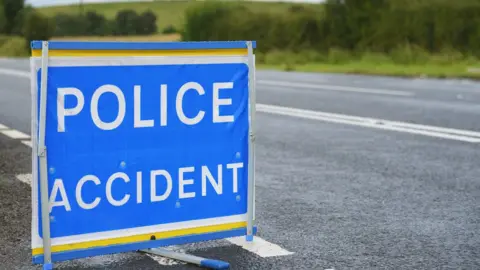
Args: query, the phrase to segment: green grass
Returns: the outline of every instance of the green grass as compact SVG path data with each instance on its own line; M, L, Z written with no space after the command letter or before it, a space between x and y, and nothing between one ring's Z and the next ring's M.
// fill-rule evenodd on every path
M358 61L354 61L346 64L311 63L294 65L296 64L259 64L258 69L270 69L290 71L311 72L341 73L348 74L357 74L380 75L404 77L421 77L444 78L461 78L480 79L480 72L469 72L468 69L474 66L463 63L456 63L448 66L444 65L427 64L423 65L406 65L390 63L381 64L375 63L369 63Z
M258 67L272 69L290 71L315 72L340 73L382 75L408 77L417 77L422 76L440 78L463 78L480 79L480 73L478 70L480 63L479 59L471 56L466 56L454 51L445 51L440 54L429 54L425 52L396 50L392 55L367 52L354 54L340 50L333 49L328 53L323 54L313 51L303 51L299 53L294 53L286 51L275 51L265 54L257 54L257 59ZM477 67L477 71L471 71Z
M16 36L1 36L0 34L0 56L5 57L28 57L29 55L29 51L27 47L27 44L24 38Z
M147 10L152 10L157 16L157 23L158 29L164 29L167 25L172 25L178 28L182 28L186 9L191 6L201 4L201 2L193 1L181 1L177 0L169 1L161 1L148 2L138 2L102 3L84 4L84 12L91 10L104 15L107 19L114 19L118 11L125 9L132 9L140 13ZM245 2L242 4L253 10L264 11L268 11L274 13L279 13L284 12L290 8L293 4L289 3L261 2ZM55 6L42 8L38 8L42 14L52 17L59 13L73 14L81 12L79 5L65 5L63 6ZM318 6L319 10L322 6Z

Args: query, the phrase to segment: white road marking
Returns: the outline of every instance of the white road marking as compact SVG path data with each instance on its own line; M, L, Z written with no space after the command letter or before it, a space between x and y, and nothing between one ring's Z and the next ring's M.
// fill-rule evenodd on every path
M421 135L461 141L473 143L480 143L480 132L437 127L433 126L421 125L370 118L353 116L316 111L262 104L257 104L256 107L257 111L261 112L307 119L337 123L373 128Z
M4 125L0 124L0 130L4 129L8 129L8 127Z
M235 237L226 239L234 244L243 248L264 258L267 257L291 255L295 253L286 250L277 245L271 243L259 237L255 236L253 242L247 242L244 236L239 237Z
M8 129L6 130L1 130L0 133L1 133L13 139L29 139L30 137L30 136L24 133L17 130L12 129Z
M16 178L20 181L25 183L31 185L32 181L32 174L18 174L20 175L16 175Z
M23 143L23 144L27 146L32 147L32 142L27 140L25 140L21 142Z
M24 78L30 79L30 74L29 72L13 69L8 69L0 68L0 74L7 75L9 75Z
M410 92L393 90L381 89L364 88L347 86L329 85L323 84L303 83L285 82L278 81L260 80L256 82L261 85L266 85L282 87L301 88L315 89L331 91L339 91L352 92L374 94L378 94L398 96L414 96L414 93Z

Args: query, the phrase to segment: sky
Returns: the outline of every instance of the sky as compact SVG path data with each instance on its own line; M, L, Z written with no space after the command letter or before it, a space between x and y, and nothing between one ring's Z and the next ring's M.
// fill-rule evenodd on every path
M62 5L71 4L75 4L80 2L80 0L26 0L26 2L34 6L38 7L43 6ZM84 3L89 3L108 2L133 2L136 0L83 0ZM292 2L311 2L313 3L318 2L322 2L325 0L276 0L274 1L281 2L279 1ZM149 0L152 1L154 0Z

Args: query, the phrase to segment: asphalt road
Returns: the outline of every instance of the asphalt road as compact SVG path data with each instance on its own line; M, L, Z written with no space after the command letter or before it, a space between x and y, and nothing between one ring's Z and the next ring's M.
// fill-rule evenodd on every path
M326 121L305 117L259 112L257 116L257 167L256 214L260 237L293 253L292 255L263 258L226 241L216 241L178 247L193 254L210 256L230 262L233 269L480 269L480 144L417 134L400 130L395 131ZM258 71L258 103L316 111L374 118L480 132L480 83L462 80L400 79L364 76L290 73L267 71ZM2 269L41 269L30 264L30 186L16 179L18 175L31 173L31 148L0 133L0 263ZM0 60L0 124L30 134L30 86L29 79L10 71L28 72L28 60ZM126 253L78 260L58 264L59 269L189 269L196 267L180 264L165 266L148 256L135 253Z

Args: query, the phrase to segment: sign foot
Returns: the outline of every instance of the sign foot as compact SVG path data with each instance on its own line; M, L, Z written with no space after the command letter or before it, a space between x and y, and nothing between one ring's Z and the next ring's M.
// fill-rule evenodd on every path
M161 248L153 248L151 249L140 250L140 252L156 255L177 260L197 265L203 267L213 269L229 269L230 263L218 260L209 259L192 255L176 252Z

